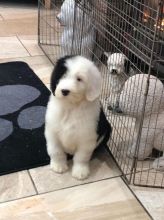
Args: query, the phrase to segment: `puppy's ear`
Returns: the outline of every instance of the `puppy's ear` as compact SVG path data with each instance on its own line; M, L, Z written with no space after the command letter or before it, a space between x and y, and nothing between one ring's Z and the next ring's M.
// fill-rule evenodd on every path
M113 53L110 52L104 52L104 54L107 58Z
M52 73L50 83L50 88L52 93L54 94L56 89L56 87L59 82L59 81L64 75L67 72L66 61L69 59L73 57L74 56L67 56L60 58L57 62Z
M131 65L129 60L126 58L124 62L124 70L127 75L129 75L130 71L130 65Z
M88 75L89 75L88 78L88 87L86 93L86 98L88 101L92 101L99 97L99 96L101 92L101 74L97 68L96 66L93 66L92 70L90 71Z
M106 66L109 56L112 54L110 52L104 52L101 56L101 60Z

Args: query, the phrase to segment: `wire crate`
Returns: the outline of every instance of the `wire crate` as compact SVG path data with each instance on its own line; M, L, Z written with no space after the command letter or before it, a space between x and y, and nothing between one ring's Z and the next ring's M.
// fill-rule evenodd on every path
M100 99L105 113L113 128L113 133L109 145L109 149L127 181L139 186L164 187L164 81L164 0L67 0L63 1L57 0L39 0L39 21L38 26L39 40L39 44L50 60L55 63L58 58L64 55L71 54L80 54L94 61L101 71L103 80L102 86L102 90Z

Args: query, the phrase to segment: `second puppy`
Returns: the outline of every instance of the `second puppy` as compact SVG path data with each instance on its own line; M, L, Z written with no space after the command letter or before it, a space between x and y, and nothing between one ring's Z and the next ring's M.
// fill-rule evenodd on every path
M108 72L108 80L109 84L108 86L109 94L107 100L107 101L109 104L109 110L113 110L118 113L122 111L120 109L119 106L119 100L120 94L122 90L124 84L128 77L129 76L131 76L135 74L130 64L130 62L124 54L120 53L114 53L112 54L105 52L105 54L108 58L107 62Z

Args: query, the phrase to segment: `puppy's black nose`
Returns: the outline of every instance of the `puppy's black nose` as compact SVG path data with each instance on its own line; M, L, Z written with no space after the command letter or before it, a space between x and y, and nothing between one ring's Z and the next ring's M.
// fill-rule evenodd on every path
M111 74L117 74L117 70L116 69L112 69L111 72Z
M69 90L62 89L61 91L63 95L63 96L67 96L70 92Z

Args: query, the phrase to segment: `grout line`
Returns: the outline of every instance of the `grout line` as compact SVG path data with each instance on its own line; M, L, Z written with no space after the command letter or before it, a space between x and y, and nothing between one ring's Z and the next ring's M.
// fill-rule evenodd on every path
M34 194L32 195L26 196L19 198L8 200L1 202L0 201L0 205L4 204L18 201L22 199L28 199L39 195L35 194Z
M26 61L23 59L33 58L42 57L47 59L48 62L50 60L44 55L35 55L33 56L29 56L19 57L21 56L17 57L4 58L0 58L0 64L2 62L9 61L7 62L12 61L17 61L17 59L21 59L25 61L24 62ZM52 65L51 62L50 65Z
M38 46L40 50L42 53L43 54L34 55L32 54L22 41L21 39L21 35L17 34L16 36L21 43L23 47L27 50L31 57L36 56L38 56L43 55L41 56L45 55L42 51L38 44L37 43L37 39L36 42L36 46ZM23 36L23 35L22 34L22 36ZM29 36L30 36L30 35L29 34ZM37 35L36 34L36 36L37 36Z
M121 176L120 175L116 175L116 176L109 177L93 181L91 181L83 183L77 184L70 186L59 188L61 189L52 190L45 192L39 193L39 195L42 195L54 192L68 189L81 186L95 183L108 180L116 178L121 178Z
M34 188L36 192L36 195L40 194L39 193L37 189L37 186L36 186L34 181L29 170L27 170L27 172L30 178Z
M0 38L4 38L17 37L15 34L10 34L12 35L0 35Z
M24 59L25 58L29 58L32 56L24 56L22 57L18 56L20 57L16 57L4 58L0 58L0 63L5 62L10 62L19 61ZM18 59L19 59L20 60L18 60ZM24 60L24 62L25 62L25 61Z
M37 57L41 57L39 56L45 57L48 61L50 60L46 57L48 56L44 56L46 55L44 54L40 55L35 55L31 56L19 57L21 56L17 57L5 58L0 58L0 60L7 59L14 59L17 58L15 59L20 58L26 58ZM51 62L50 63L52 66ZM1 37L0 36L0 38L1 38Z
M22 42L17 34L16 35L16 36L18 40L27 52L31 58L31 56L32 56L28 50Z
M95 183L108 180L117 178L121 178L121 177L119 174L118 176L110 177L98 180L85 183L82 183L78 185L76 185L65 187L58 189L45 192L41 193L39 193L36 187L36 186L34 187L37 193L38 194L32 195L31 195L23 197L10 200L4 201L5 202L0 202L0 205L3 204L12 202L17 201L24 199L28 199L36 196L48 195L47 194L63 190L71 189L76 187L80 187L81 186ZM31 179L34 185L35 185L33 179L32 178L30 174L30 179Z

